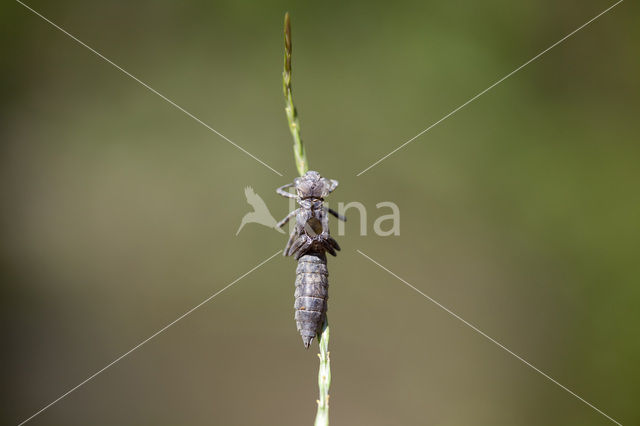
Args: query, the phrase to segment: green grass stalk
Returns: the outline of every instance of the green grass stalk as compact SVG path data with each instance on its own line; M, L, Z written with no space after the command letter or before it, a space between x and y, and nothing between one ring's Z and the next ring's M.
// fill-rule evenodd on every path
M314 426L329 426L329 389L331 381L330 358L328 348L330 333L330 331L327 318L325 320L322 331L318 336L319 348L320 351L318 355L320 360L319 372L318 375L319 397L316 417Z
M302 177L308 170L308 164L305 149L302 141L298 116L296 108L293 101L292 88L292 71L291 62L292 50L291 33L290 18L288 12L285 14L284 33L284 42L285 46L283 80L283 91L285 99L285 110L289 126L294 142L293 148L295 161L298 172Z
M285 47L283 81L283 91L285 99L285 110L290 131L292 135L294 143L293 149L296 166L299 175L303 175L309 170L305 149L302 141L298 116L293 100L292 89L292 69L291 65L292 47L290 17L286 12L284 23L284 41ZM322 330L317 337L319 345L319 357L320 361L318 377L319 395L317 412L314 426L329 426L329 389L331 380L330 361L328 348L330 333L328 319L325 318Z

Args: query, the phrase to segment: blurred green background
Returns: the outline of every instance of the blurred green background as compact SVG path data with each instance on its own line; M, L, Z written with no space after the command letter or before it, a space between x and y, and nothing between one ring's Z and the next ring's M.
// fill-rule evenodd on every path
M607 425L607 419L455 319L355 252L362 250L626 426L640 423L640 268L639 25L639 5L625 2L361 177L357 173L612 4L607 1L368 2L146 1L81 2L30 0L28 4L285 175L276 175L11 0L0 5L2 26L0 160L3 343L1 423L15 425L285 245L286 237L260 225L248 225L235 237L241 217L250 210L242 189L250 184L280 219L289 207L273 190L296 176L281 90L283 14L292 13L294 89L311 168L341 182L330 203L359 201L367 205L369 236L360 236L357 215L351 215L340 256L331 260L331 416L333 425ZM317 345L305 352L293 319L294 261L279 256L33 420L32 425L311 425L317 396ZM381 238L371 233L380 201L394 201L401 209L401 236Z

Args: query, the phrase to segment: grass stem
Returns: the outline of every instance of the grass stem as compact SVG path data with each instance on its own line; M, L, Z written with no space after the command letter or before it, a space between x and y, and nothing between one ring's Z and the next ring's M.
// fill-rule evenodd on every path
M305 149L301 138L300 127L297 111L293 101L292 88L292 69L291 65L292 47L290 19L288 12L285 14L284 31L284 42L285 46L283 80L283 91L285 99L285 110L290 131L294 140L294 144L293 148L295 161L298 172L302 177L308 170L308 164Z
M292 89L292 68L291 64L292 48L290 17L286 12L284 23L284 41L285 47L283 81L283 91L285 99L285 110L290 131L292 135L294 143L293 149L296 166L299 175L304 175L308 170L308 163L304 146L302 141L298 116L293 100ZM319 345L319 357L320 361L318 377L319 395L317 412L314 426L329 426L329 389L331 380L330 361L328 348L330 332L327 318L326 317L322 330L317 337Z
M322 331L318 337L320 354L318 354L320 361L319 371L318 376L319 396L317 412L314 426L329 426L329 389L331 381L330 359L329 355L328 346L330 334L330 331L327 318L325 320Z

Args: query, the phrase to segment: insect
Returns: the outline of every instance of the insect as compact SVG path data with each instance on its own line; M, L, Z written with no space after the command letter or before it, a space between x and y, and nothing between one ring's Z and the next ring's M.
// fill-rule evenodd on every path
M339 181L323 178L318 172L308 171L304 176L296 178L293 182L278 188L277 193L285 197L295 199L300 207L292 211L275 226L282 227L295 216L296 223L284 251L284 256L294 256L298 262L295 285L295 318L298 330L302 338L305 348L309 347L313 339L321 329L326 316L328 295L328 272L325 251L334 256L340 249L338 243L329 235L329 213L341 220L346 221L345 217L324 205L324 198L337 188ZM296 195L286 190L294 186Z

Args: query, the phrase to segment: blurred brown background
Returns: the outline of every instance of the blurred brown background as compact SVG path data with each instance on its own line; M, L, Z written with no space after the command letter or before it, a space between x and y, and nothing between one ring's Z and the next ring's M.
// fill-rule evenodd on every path
M0 77L2 235L3 389L0 424L15 425L282 247L287 237L264 227L249 224L235 237L241 217L249 210L242 188L251 184L278 219L287 213L287 202L273 191L296 175L281 94L282 16L289 9L293 18L294 88L311 167L342 183L330 201L360 201L369 208L368 236L359 236L356 215L348 224L341 255L331 261L331 417L333 425L605 425L611 422L354 252L360 249L472 323L623 424L640 424L639 261L640 219L638 4L627 1L359 178L354 175L612 4L606 1L446 2L288 2L122 1L97 2L29 0L29 5L286 175L277 176L15 2L0 5L3 38ZM294 261L279 256L33 420L32 425L311 425L317 396L317 345L305 352L293 322ZM394 200L401 208L401 236L381 238L371 234L377 202Z

